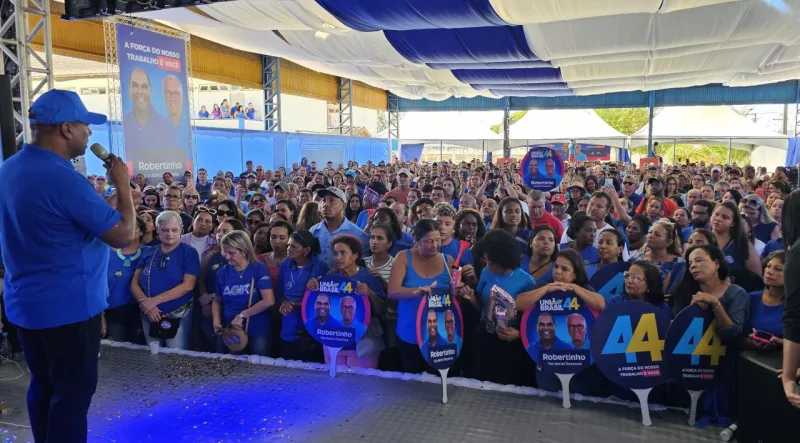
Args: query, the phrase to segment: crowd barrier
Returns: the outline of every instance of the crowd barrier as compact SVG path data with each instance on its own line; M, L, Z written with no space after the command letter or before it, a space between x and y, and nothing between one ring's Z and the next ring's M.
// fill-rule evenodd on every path
M390 146L387 139L294 133L199 127L195 127L195 151L194 160L195 168L202 167L207 169L212 176L218 170L238 172L244 171L246 161L251 160L267 169L275 169L282 166L287 167L305 157L311 162L325 163L330 160L336 165L350 161L356 161L362 164L370 160L374 163L390 160ZM91 127L93 133L89 140L89 144L98 143L110 148L111 153L126 155L111 143L110 123ZM92 174L105 174L102 161L89 154L86 158L87 173Z

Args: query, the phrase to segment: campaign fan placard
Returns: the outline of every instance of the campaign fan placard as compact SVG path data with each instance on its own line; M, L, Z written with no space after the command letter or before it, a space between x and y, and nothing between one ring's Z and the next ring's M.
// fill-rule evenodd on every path
M591 334L591 349L594 362L605 376L618 385L630 389L643 389L652 388L667 381L668 373L666 366L665 341L670 320L668 312L649 303L634 301L627 301L622 303L607 305L606 310L595 320Z
M345 276L333 275L319 277L319 288L315 290L307 290L302 300L302 318L306 328L311 336L326 347L338 349L352 347L365 333L370 320L370 306L368 296L355 293L357 282Z
M630 263L624 262L614 262L606 265L598 269L592 276L589 281L590 286L596 289L599 294L608 299L618 295L622 295L624 291L624 272L630 268Z
M522 341L527 352L536 363L557 374L575 374L590 366L592 362L590 350L590 332L595 319L593 313L573 291L557 291L549 294L527 309L522 317L521 328Z
M430 295L422 298L417 314L417 343L425 359L431 367L440 370L451 368L461 351L463 339L463 319L460 307L456 298L451 296L448 288L433 288Z
M560 183L564 174L564 164L560 154L555 148L555 145L549 144L547 145L533 145L522 159L520 172L525 184L532 189L543 191L549 191L557 187Z
M711 310L705 311L695 305L691 305L680 312L673 320L667 332L665 345L668 357L668 368L671 378L680 385L691 391L701 391L712 386L715 382L716 372L728 357L728 350L718 335L716 320Z

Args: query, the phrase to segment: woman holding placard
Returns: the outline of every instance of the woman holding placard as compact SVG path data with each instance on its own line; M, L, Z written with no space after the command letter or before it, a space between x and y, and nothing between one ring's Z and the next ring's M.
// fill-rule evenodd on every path
M528 247L527 253L522 258L520 267L531 275L535 281L543 281L548 282L552 281L552 275L554 264L558 255L557 240L555 231L549 225L541 225L534 228Z
M722 345L728 347L727 364L719 367L715 374L716 382L714 387L705 391L701 403L698 407L700 418L696 421L699 427L713 421L719 425L728 426L735 414L735 368L738 360L737 343L743 336L750 312L750 300L743 288L728 282L729 268L725 254L715 245L691 247L688 252L688 269L676 291L674 312L677 314L688 306L696 304L705 311L711 311L716 321L716 333L722 341ZM721 208L729 212L728 207Z
M522 386L533 386L534 376L536 367L521 344L519 325L522 312L517 312L515 306L506 298L499 298L493 293L501 289L513 299L534 290L535 282L531 275L520 267L520 256L516 254L509 254L508 250L514 250L517 241L505 231L494 230L488 233L482 240L483 259L486 265L481 272L475 296L469 295L463 298L470 302L477 311L482 312L477 340L478 357L475 366L477 379L498 383Z
M596 292L588 283L588 278L582 258L575 250L567 249L558 253L553 272L553 282L542 286L532 291L521 294L516 298L517 310L524 311L552 292L565 291L572 291L590 309L597 312L602 312L605 308L605 298ZM577 388L572 392L589 393L595 395L605 393L596 391L602 388L602 383L597 383L601 374L594 368L578 374L572 381ZM561 388L561 383L552 372L545 371L539 366L536 373L536 381L538 388L558 392Z
M373 275L367 267L361 255L363 250L361 242L357 237L350 235L339 235L331 241L331 245L335 267L329 273L348 277L357 282L355 293L359 295L365 295L369 297L371 313L371 321L361 339L353 348L343 348L336 357L336 364L350 367L377 368L378 360L383 347L382 330L378 319L385 309L386 295L382 279ZM343 319L349 318L355 319L354 313L345 311L356 309L356 304L345 305L343 300L341 306ZM319 282L317 278L310 278L306 286L309 290L319 290ZM326 346L324 352L326 364L330 364L330 356Z
M783 314L785 297L784 280L785 252L779 251L771 254L762 261L764 271L763 280L766 289L759 291L755 291L748 294L750 298L750 320L745 331L748 335L743 344L746 348L755 349L772 349L783 344L783 327L781 320Z
M417 313L423 296L428 295L434 287L449 288L451 279L449 268L452 264L452 260L445 257L440 251L441 241L438 223L429 219L422 219L415 225L413 234L417 247L402 252L395 257L389 281L389 299L398 300L397 337L397 345L403 371L411 373L420 373L430 369L417 344Z
M287 246L287 256L280 264L277 281L275 285L276 299L280 304L279 311L281 315L281 329L280 334L282 355L285 359L318 362L323 361L321 345L310 336L302 321L302 315L301 306L307 283L310 279L320 277L328 272L328 265L323 261L318 259L320 249L319 240L307 231L300 230L292 233L289 238Z

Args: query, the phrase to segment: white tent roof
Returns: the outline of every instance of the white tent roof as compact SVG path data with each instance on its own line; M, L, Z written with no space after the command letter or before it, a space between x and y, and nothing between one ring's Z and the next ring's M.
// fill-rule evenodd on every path
M578 109L574 110L531 110L523 117L510 127L510 138L513 146L536 143L565 143L574 138L577 142L612 146L620 148L625 146L626 135L612 128L591 109Z
M726 146L730 143L733 148L745 150L750 150L755 146L761 145L786 150L788 142L788 136L773 132L769 129L754 122L727 106L695 106L691 107L670 107L662 109L653 120L653 140L661 144L680 143L711 143ZM631 136L633 147L647 144L648 132L648 126L646 125Z
M413 112L405 113L399 123L400 127L400 137L402 141L415 140L502 140L502 135L492 132L490 128L494 124L502 123L503 113L498 111L490 112ZM379 138L387 135L385 130L376 136Z

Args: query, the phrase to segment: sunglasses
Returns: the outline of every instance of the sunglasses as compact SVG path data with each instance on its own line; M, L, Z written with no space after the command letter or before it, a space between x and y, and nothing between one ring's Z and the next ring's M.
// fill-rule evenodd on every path
M200 207L196 209L198 213L203 212L208 213L212 215L216 215L217 213L217 211L213 209L211 209L204 207Z
M231 217L236 215L236 211L234 210L222 211L224 210L218 210L217 213L217 215L222 215L231 216Z
M263 203L266 200L260 199L251 199L251 204L255 205Z
M263 220L259 218L255 217L256 218L251 218L247 220L248 224L251 225L256 225L263 222Z
M756 210L761 208L761 204L756 200L749 200L745 201L745 206L750 208L752 209L756 209Z
M185 199L189 199L198 200L199 198L199 196L197 195L185 195L184 197Z

